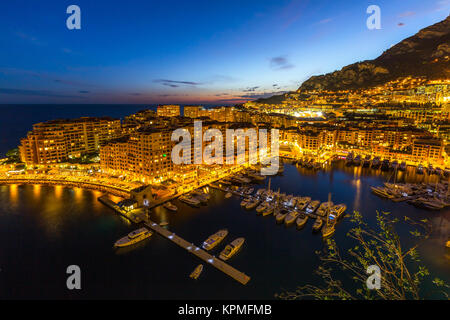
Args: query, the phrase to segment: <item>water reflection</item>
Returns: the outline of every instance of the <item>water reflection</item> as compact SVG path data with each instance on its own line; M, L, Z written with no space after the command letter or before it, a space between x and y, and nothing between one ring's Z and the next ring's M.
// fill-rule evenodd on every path
M35 199L39 199L41 190L41 185L33 185L33 194Z

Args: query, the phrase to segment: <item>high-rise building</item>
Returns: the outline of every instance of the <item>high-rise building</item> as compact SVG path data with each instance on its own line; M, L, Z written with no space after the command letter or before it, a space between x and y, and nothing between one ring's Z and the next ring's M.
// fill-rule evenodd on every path
M27 137L23 138L19 147L22 161L28 164L54 164L63 162L70 158L77 158L84 154L95 152L99 149L100 145L111 139L117 138L121 133L121 127L120 120L107 117L99 118L86 117L77 119L66 119L54 120L35 124L32 131L28 132Z

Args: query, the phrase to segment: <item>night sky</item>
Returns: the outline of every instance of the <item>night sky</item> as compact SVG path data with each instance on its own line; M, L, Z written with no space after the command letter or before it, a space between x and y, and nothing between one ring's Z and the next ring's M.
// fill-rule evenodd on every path
M337 70L348 64L376 57L392 45L416 33L419 29L445 19L450 12L450 0L325 1L271 0L146 1L111 1L93 0L23 1L15 0L0 2L0 103L175 103L232 104L295 89L310 76ZM81 30L68 30L66 26L66 7L76 3L81 9ZM381 7L381 30L368 30L366 26L367 8L371 3Z

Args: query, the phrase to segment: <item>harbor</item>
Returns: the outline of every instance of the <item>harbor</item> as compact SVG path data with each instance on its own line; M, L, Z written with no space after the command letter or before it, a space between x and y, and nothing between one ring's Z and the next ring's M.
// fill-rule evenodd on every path
M9 259L4 261L2 270L10 274L11 280L22 278L27 265L33 262L43 281L65 283L65 274L58 275L47 270L65 269L68 264L78 263L84 272L86 290L81 290L80 296L84 298L104 297L108 298L209 299L271 299L275 293L283 289L291 289L302 283L315 283L311 276L319 263L314 252L324 250L323 234L312 230L313 218L299 231L295 223L288 227L284 224L277 224L273 215L264 217L254 209L250 210L241 207L241 195L235 194L226 199L226 191L210 188L208 202L195 207L176 199L170 200L178 209L175 213L161 205L150 210L148 218L156 224L167 223L166 229L199 247L211 234L226 227L229 233L222 243L208 253L217 257L228 244L240 237L245 237L245 245L226 263L252 277L250 281L244 285L155 232L151 237L135 245L115 250L111 247L117 240L140 227L112 210L97 200L101 192L52 186L4 185L1 199L4 211L12 214L0 217L4 237L2 243L26 243L25 249L1 247L5 255L20 256L21 260ZM332 194L331 202L347 204L347 214L358 210L370 226L376 226L376 210L385 211L402 220L406 212L412 220L428 219L433 223L434 233L419 249L422 259L436 276L448 280L447 272L449 259L445 246L450 228L450 214L447 209L434 212L412 206L406 202L395 202L378 197L371 192L370 186L379 186L388 181L391 173L362 167L348 166L341 162L317 172L285 162L283 174L271 177L271 190L287 194L307 196L322 203L328 201L328 193ZM398 173L397 183L435 183L436 175L417 175L413 167ZM352 224L348 218L342 218L333 237L339 247L345 249L354 244L346 235ZM32 282L26 283L26 297L52 297L67 292L51 286L43 293L39 283ZM197 281L188 277L201 262L205 266ZM406 246L410 237L409 230L399 225L399 233ZM254 195L260 189L267 189L269 182L268 178L254 186ZM27 252L38 249L42 259L36 260ZM117 203L120 199L110 198Z

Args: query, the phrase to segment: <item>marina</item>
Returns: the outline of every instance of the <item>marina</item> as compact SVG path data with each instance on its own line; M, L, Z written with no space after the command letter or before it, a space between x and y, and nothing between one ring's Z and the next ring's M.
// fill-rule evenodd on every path
M149 219L157 224L166 221L170 225L167 235L175 234L198 246L211 234L225 227L229 228L229 234L220 245L209 254L219 260L219 253L233 240L239 237L245 237L245 243L236 255L229 260L232 267L252 277L245 286L202 260L193 254L187 254L166 238L154 234L151 238L135 245L115 250L110 249L116 240L139 227L124 217L113 212L96 199L102 195L89 190L27 185L0 186L4 191L0 194L4 212L12 211L10 215L0 217L6 238L2 238L3 243L19 243L18 235L26 244L26 248L14 248L14 253L3 247L4 253L13 256L19 252L39 247L42 256L50 258L33 262L25 254L21 263L34 263L44 281L54 281L55 275L46 271L56 267L63 269L67 267L66 261L72 263L73 252L79 252L76 262L87 267L87 273L96 274L86 283L97 290L83 290L81 296L86 298L97 297L123 298L128 297L142 298L185 298L242 299L250 296L263 299L270 299L283 288L293 288L302 283L308 283L317 265L314 252L322 250L325 222L320 232L313 233L312 229L316 216L312 213L303 227L298 229L299 214L293 227L286 228L284 223L276 225L273 212L264 217L264 212L257 214L256 209L248 211L240 206L242 186L233 189L231 198L226 199L224 191L210 188L208 205L193 207L177 199L170 200L178 209L176 215L161 205L150 210ZM411 206L406 202L394 202L378 197L371 192L370 185L381 185L389 179L390 173L363 167L346 166L341 162L336 162L332 168L315 172L295 165L285 164L284 175L271 178L271 189L281 193L301 195L319 203L326 202L330 192L334 203L344 203L348 206L345 215L355 210L360 212L369 225L374 226L376 210L392 212L393 217L403 218L405 209L413 220L429 218L433 222L435 234L418 249L424 261L437 276L446 279L449 253L445 247L448 235L450 217L447 208L435 213ZM410 165L405 172L398 172L397 183L426 183L435 184L436 175L429 176L427 172L419 176ZM347 218L341 218L333 236L339 247L346 248L353 244L345 235L352 224ZM42 292L38 283L30 282L22 296L27 297L54 297L61 293L57 288L49 288L47 292ZM11 279L19 279L25 271L23 265L7 259L4 263L3 272L9 272ZM198 280L194 281L188 277L200 262L205 266ZM268 187L269 177L264 184L253 184L253 195L260 195ZM408 241L410 232L399 225L399 233L403 241ZM66 250L60 251L62 235ZM40 245L43 241L47 244L44 250ZM57 254L61 259L50 259ZM30 214L37 210L41 215ZM36 230L32 234L24 230ZM291 274L297 274L294 281ZM120 199L111 199L117 203ZM137 281L130 281L130 276ZM224 288L218 291L217 286Z

